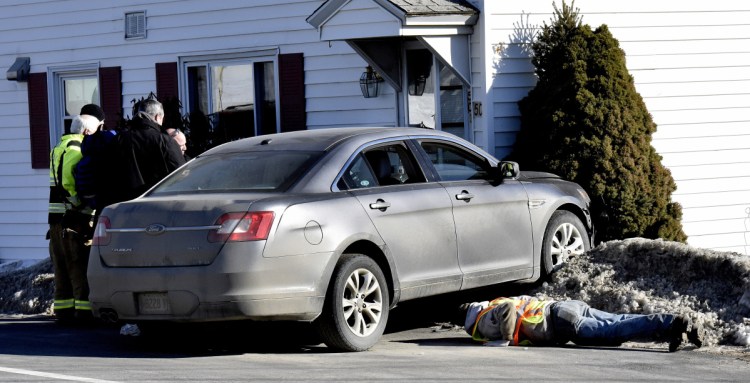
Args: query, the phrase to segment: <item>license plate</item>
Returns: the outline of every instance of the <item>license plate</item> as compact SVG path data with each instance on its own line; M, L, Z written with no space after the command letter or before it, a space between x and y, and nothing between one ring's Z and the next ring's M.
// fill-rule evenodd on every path
M142 293L138 295L138 304L139 312L146 315L155 314L171 314L171 308L169 300L166 293Z

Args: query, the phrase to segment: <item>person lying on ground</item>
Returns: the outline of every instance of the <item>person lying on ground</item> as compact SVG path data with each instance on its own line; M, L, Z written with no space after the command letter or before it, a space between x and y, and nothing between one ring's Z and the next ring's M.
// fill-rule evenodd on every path
M460 306L458 320L463 319L464 328L473 339L491 346L526 345L563 345L569 342L583 346L618 346L625 342L633 340L663 342L669 342L669 352L674 352L679 348L685 337L698 348L702 346L704 335L702 325L694 323L686 316L665 313L661 314L614 314L591 308L587 303L576 300L559 301L538 299L530 296L523 295L514 297L503 297L490 301L467 303Z

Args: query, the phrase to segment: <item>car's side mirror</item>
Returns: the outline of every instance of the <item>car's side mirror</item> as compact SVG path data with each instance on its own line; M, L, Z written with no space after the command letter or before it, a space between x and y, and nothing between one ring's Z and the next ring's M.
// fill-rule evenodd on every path
M506 161L502 161L495 167L493 167L493 180L495 185L499 185L506 179L515 179L519 176L520 172L520 168L518 162Z

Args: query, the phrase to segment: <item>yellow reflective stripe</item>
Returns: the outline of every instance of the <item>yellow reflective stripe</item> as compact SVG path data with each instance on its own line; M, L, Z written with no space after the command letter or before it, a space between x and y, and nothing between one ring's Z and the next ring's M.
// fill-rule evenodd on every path
M75 309L78 310L90 310L92 309L91 304L89 301L80 301L76 300L75 303Z
M65 205L62 203L50 203L49 206L48 211L51 213L61 213L59 214L65 213L66 209Z
M536 324L543 322L545 320L543 312L538 314L536 314L529 316L523 318L523 322L529 323Z
M53 305L55 310L66 309L74 308L74 299L67 299L63 300L54 300L54 305Z

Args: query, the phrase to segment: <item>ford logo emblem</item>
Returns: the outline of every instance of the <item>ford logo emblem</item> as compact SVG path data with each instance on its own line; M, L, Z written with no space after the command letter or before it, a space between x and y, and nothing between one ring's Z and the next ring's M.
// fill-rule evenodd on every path
M150 235L159 235L165 232L166 230L166 226L161 224L151 224L145 228L145 232Z

